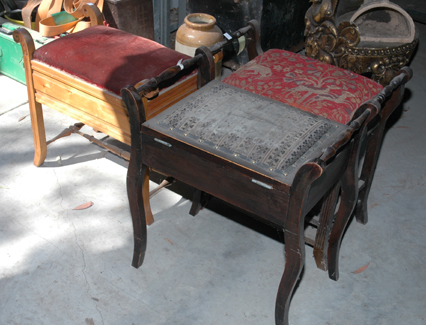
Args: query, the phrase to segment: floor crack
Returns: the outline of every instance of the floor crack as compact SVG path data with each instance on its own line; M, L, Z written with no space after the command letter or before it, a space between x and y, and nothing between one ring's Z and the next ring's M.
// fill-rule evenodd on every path
M21 104L17 105L17 106L10 109L6 111L0 113L0 117L1 116L18 108L28 103L28 101L26 101Z
M87 287L86 293L93 301L93 298L90 293L91 287L88 281L87 276L85 271L87 266L83 247L79 244L76 227L72 221L69 217L68 212L62 205L63 201L62 187L60 183L55 170L53 170L57 182L59 186L59 190L61 199L60 204L59 204L64 212L65 212L65 217L72 222L71 223L71 224L74 230L74 235L75 241L81 252L84 265L83 266L82 271ZM102 324L104 324L104 321L103 316L101 312L98 308L97 302L95 300L95 307L99 314L101 318Z

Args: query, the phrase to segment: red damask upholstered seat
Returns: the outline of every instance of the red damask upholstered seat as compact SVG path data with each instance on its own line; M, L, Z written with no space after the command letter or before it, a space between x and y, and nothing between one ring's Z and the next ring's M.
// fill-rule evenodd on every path
M372 98L381 91L383 87L370 79L354 73L305 56L282 50L274 49L261 54L225 79L224 82L243 89L290 105L295 107L343 124L347 123L351 120L353 112L364 102Z
M112 28L98 25L89 28L81 32L68 35L46 45L35 51L33 55L33 59L68 73L92 84L100 88L109 90L120 96L120 89L128 85L133 85L142 80L151 78L158 75L169 67L174 65L181 59L186 60L188 56L167 48L156 42ZM186 76L180 76L183 80Z

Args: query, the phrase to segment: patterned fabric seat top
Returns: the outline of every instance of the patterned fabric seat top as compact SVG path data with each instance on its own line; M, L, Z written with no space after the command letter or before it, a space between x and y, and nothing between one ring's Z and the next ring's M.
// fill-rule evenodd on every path
M39 61L75 76L88 82L119 95L122 88L128 85L135 85L137 82L155 77L168 68L176 64L181 59L188 59L188 56L167 48L153 41L113 28L102 26L94 26L80 32L68 35L45 45L34 52L33 59ZM194 71L179 74L173 81L181 80Z
M353 112L363 103L378 94L383 87L379 84L367 78L354 73L299 54L276 49L268 51L257 57L225 79L223 82L290 105L346 125L351 119Z
M217 81L212 81L201 89L182 100L154 118L147 121L143 125L217 155L279 180L295 176L292 172L299 166L310 159L319 157L323 149L331 145L336 137L346 126L303 111L281 103L228 85Z

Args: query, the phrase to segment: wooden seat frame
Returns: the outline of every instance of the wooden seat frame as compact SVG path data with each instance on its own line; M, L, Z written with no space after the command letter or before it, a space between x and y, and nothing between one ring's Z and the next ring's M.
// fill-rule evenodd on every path
M196 214L205 195L212 195L247 211L268 223L284 230L286 257L286 265L277 295L276 308L276 324L287 324L290 299L304 265L305 223L305 216L316 204L324 200L320 218L319 231L327 232L322 240L330 245L323 245L323 256L329 255L325 262L331 278L337 280L338 276L338 254L344 230L360 196L359 175L360 170L365 173L366 164L359 168L362 143L367 140L367 151L375 147L378 127L377 122L388 107L392 112L401 100L403 91L403 86L412 76L410 68L403 68L396 78L375 97L362 105L355 113L345 132L336 138L332 146L324 149L324 154L316 159L307 162L299 168L292 184L274 183L272 188L279 188L281 193L275 193L281 202L273 213L277 218L265 217L264 208L272 209L269 204L270 193L266 194L260 189L250 198L237 195L230 198L223 195L223 187L215 180L219 178L226 182L227 177L212 171L233 169L233 177L238 179L237 183L227 184L236 192L248 186L247 179L252 177L253 172L226 159L206 153L164 134L143 126L146 119L142 96L158 86L157 80L165 80L167 71L147 84L138 87L128 86L122 90L122 96L128 108L132 135L132 151L127 177L127 188L134 229L134 252L132 265L137 268L141 266L146 252L147 234L147 220L153 219L149 201L149 169L154 169L184 182L196 188L191 214ZM214 66L212 56L221 46L214 49L199 48L195 57L182 63L186 68L196 63L205 67L210 64L210 77L214 76ZM254 43L249 45L248 52L252 54L259 50L256 23L250 22L245 32ZM157 142L169 143L175 149L169 150ZM177 66L169 69L169 73L181 69ZM253 200L257 202L254 206L248 202ZM151 141L154 136L161 141ZM284 191L289 196L280 197ZM265 176L257 174L260 179ZM339 203L336 211L338 197Z
M368 197L372 184L387 121L390 116L401 103L405 89L404 85L412 78L412 70L406 67L399 71L389 85L382 90L375 98L361 105L360 109L364 106L377 106L374 115L368 123L368 129L367 136L365 140L365 152L360 153L360 157L363 157L362 162L356 162L359 176L353 184L355 195L353 199L356 204L353 207L352 211L348 212L350 217L353 213L359 223L366 224L368 220ZM338 202L339 196L341 190L338 184L324 199L319 217L314 219L314 224L317 229L314 241L307 238L307 242L314 247L314 255L318 268L327 271L328 260L329 242L333 221L335 217L335 208ZM258 31L252 32L257 37L248 37L247 41L251 50L249 54L250 61L263 53L260 44L260 36ZM329 271L329 277L337 281L338 277L338 268ZM332 259L338 258L338 251L332 253ZM348 124L358 117L356 112ZM376 99L380 97L380 104L375 104ZM252 24L253 28L256 28L257 24ZM250 45L253 41L257 45ZM334 245L332 250L338 249ZM343 230L339 236L343 236ZM332 265L338 265L335 261Z
M44 163L47 152L47 145L59 138L75 133L80 134L128 160L130 154L113 146L106 144L80 132L81 127L85 124L126 144L130 145L130 128L126 106L120 96L82 80L68 73L32 59L35 48L33 39L26 29L21 28L13 32L14 40L22 46L24 62L35 151L34 160L34 166L40 166ZM197 89L197 75L195 74L180 82L178 87L172 86L161 92L160 95L150 100L146 97L143 98L147 118L153 117L174 103L185 97ZM50 141L46 141L45 129L42 104L58 111L81 122L72 126ZM103 24L103 17L98 8L92 4L85 4L84 9L85 15L91 18L92 25Z
M149 201L149 169L151 168L181 180L203 192L217 197L255 215L266 222L284 230L286 257L286 266L278 291L276 305L276 324L287 324L290 299L303 267L305 256L304 219L308 211L321 200L325 193L329 192L340 182L346 190L346 185L351 183L355 169L349 165L349 161L356 161L359 154L359 145L365 134L365 126L376 107L365 106L360 109L357 118L340 134L335 139L333 145L325 149L321 156L302 165L298 170L292 184L286 184L245 168L223 158L199 150L162 133L157 133L151 129L144 128L145 112L140 95L150 90L144 86L140 88L128 87L122 90L122 96L128 107L132 138L132 149L127 178L127 188L134 229L134 252L132 266L140 267L145 257L147 238L146 220L153 219ZM222 182L226 182L227 191L238 193L241 188L251 188L253 195L249 198L237 194L231 198L224 196ZM339 211L345 211L347 205L352 206L350 193L342 190L342 196ZM269 190L255 185L251 181L253 177L263 182L273 183ZM184 65L197 63L196 57L190 62L184 61ZM168 149L159 142L170 144L174 149ZM277 204L268 204L272 196ZM227 178L234 180L228 185ZM257 204L252 204L253 199ZM267 215L263 210L268 210Z

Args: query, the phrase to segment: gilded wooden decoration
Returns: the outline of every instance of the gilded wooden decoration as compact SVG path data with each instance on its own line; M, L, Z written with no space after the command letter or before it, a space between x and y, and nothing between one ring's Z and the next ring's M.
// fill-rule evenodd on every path
M400 42L385 43L381 42L362 42L362 36L358 27L355 22L351 22L350 19L342 19L342 10L339 11L340 16L337 15L338 10L339 0L309 0L313 4L308 10L305 17L306 55L315 59L347 69L359 74L369 74L373 80L383 85L387 85L396 74L403 66L407 65L418 43L418 39L416 36L413 41L408 43Z

